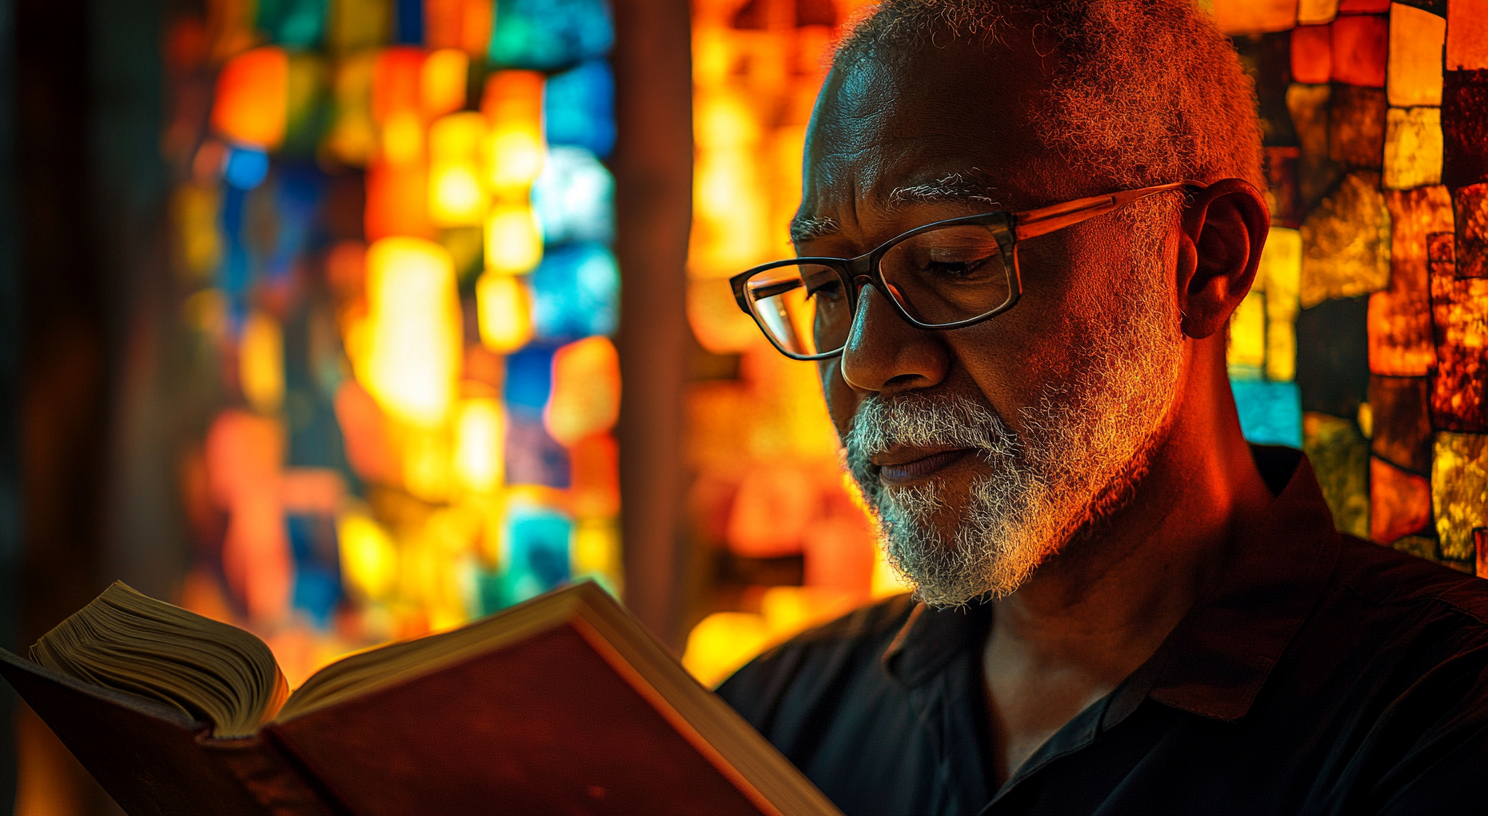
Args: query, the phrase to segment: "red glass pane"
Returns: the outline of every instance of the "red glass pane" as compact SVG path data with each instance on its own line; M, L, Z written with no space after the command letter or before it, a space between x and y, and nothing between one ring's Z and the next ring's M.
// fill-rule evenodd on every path
M1434 331L1438 362L1437 370L1432 379L1431 412L1433 425L1439 430L1472 433L1488 433L1488 361L1483 353L1488 340L1488 278L1458 278L1456 274L1454 235L1449 232L1428 235L1428 252Z
M1320 84L1330 81L1332 74L1332 66L1331 27L1326 26L1299 26L1291 32L1291 68L1294 82Z
M1385 84L1388 53L1388 18L1381 16L1366 15L1362 16L1339 17L1332 24L1333 81L1353 85L1382 88Z
M1372 458L1370 470L1371 509L1370 538L1380 543L1390 543L1404 536L1421 531L1431 522L1431 494L1429 481L1424 477L1404 471L1378 458Z

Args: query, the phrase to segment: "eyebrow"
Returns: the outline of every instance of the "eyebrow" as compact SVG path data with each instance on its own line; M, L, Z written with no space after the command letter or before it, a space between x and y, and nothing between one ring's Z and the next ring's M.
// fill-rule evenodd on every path
M996 187L962 173L951 173L929 182L894 188L887 196L888 207L892 210L905 204L926 203L964 202L994 207L999 205L996 195ZM790 225L791 241L799 243L832 234L840 230L840 224L828 216L813 216L801 215L793 219Z

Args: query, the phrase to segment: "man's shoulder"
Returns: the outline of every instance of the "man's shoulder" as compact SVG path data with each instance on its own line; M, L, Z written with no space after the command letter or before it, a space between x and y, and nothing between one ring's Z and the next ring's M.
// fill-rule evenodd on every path
M895 596L860 607L834 620L807 630L768 650L742 668L720 686L717 692L749 718L752 709L778 700L794 688L877 667L879 659L913 614L916 605L908 594Z
M1335 574L1340 588L1364 603L1376 607L1393 607L1403 611L1410 608L1430 611L1488 639L1488 581L1379 544L1344 534Z

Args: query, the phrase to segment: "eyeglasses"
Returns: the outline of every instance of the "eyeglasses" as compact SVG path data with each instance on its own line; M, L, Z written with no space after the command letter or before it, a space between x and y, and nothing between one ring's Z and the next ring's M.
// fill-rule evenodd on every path
M903 320L920 329L939 330L969 327L1013 308L1022 294L1017 248L1019 242L1061 230L1156 194L1179 189L1202 189L1202 184L1179 182L1085 198L1018 213L997 211L939 221L908 231L857 258L801 257L760 265L729 279L736 301L779 351L796 360L817 360L840 354L848 339L864 285L871 284L885 294Z

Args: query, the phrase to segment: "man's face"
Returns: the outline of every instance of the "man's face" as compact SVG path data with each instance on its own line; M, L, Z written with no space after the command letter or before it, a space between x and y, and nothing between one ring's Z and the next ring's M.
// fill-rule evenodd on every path
M847 449L849 468L880 519L889 556L931 604L953 604L1014 591L1041 562L1123 497L1166 427L1184 364L1167 229L1134 229L1111 215L1019 246L1024 295L1013 310L967 329L931 332L908 326L873 287L865 288L843 356L819 363L830 413ZM955 44L894 57L875 57L833 70L809 133L797 248L800 255L855 257L904 231L941 219L998 209L1023 210L1111 190L1080 173L1040 143L1027 121L1044 85L1037 56L1029 47L1007 49Z

